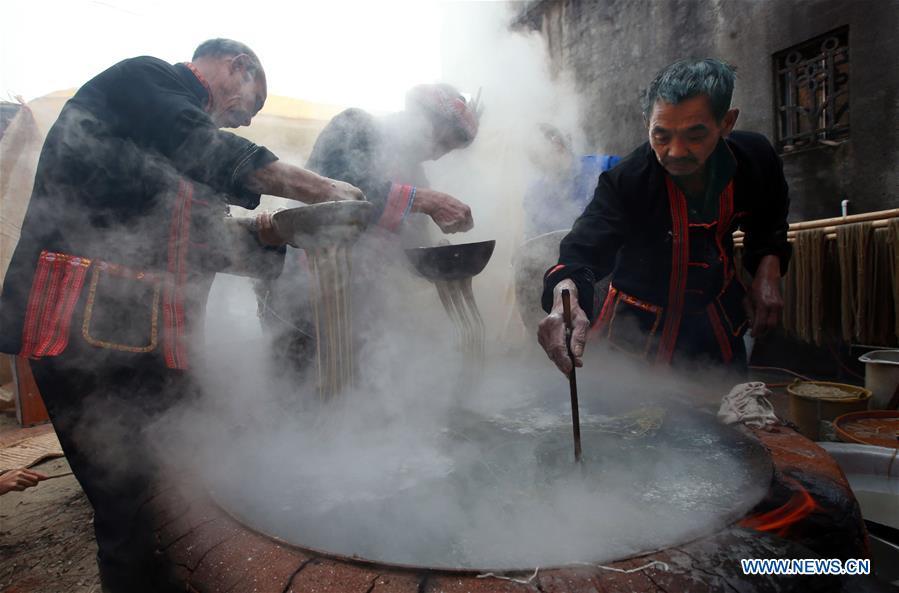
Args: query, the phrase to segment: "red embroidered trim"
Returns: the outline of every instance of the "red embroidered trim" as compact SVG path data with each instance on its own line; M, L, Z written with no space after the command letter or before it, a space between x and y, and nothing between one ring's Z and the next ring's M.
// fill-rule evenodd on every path
M67 346L73 313L84 285L89 264L75 266L74 264L70 266L71 274L67 273L68 278L64 285L69 287L64 293L59 319L60 319L57 337L46 352L46 356L56 356L63 352Z
M71 261L67 264L61 290L62 294L54 314L55 337L48 343L46 347L42 344L38 349L37 356L56 356L62 353L68 345L71 323L75 307L84 284L89 263L83 263L79 261Z
M718 304L719 312L719 317L722 319L725 329L730 332L733 337L739 337L742 333L745 327L749 324L749 319L744 319L739 325L734 326L733 322L728 315L726 309L721 303L720 295L713 302Z
M656 335L664 309L659 306L649 303L615 289L610 284L610 292L611 300L607 297L603 310L610 309L605 314L609 319L603 322L607 328L607 339L612 347L621 352L642 360L646 360L653 343L652 339ZM613 323L617 315L619 302L623 302L628 305L646 312L653 314L655 318L652 326L647 334L642 354L638 356L616 343L613 339Z
M43 323L40 332L40 339L33 355L36 359L48 355L51 348L61 351L60 346L65 346L60 341L67 341L68 330L70 324L65 324L66 334L61 336L60 329L64 311L72 297L66 289L71 285L73 277L73 267L65 265L63 261L58 259L54 266L53 279L61 277L57 284L58 289L50 288L50 294L54 295L53 303L48 299L46 312L51 314L44 317L48 322L45 328ZM50 282L53 287L54 283Z
M656 305L642 301L630 295L621 292L619 299L630 305L640 309L655 314L657 314L662 311L662 308Z
M46 353L47 356L55 356L61 354L68 344L68 340L73 313L86 279L88 269L90 265L90 260L81 260L78 264L72 263L73 272L72 272L69 290L64 294L65 298L61 313L61 320L59 328L59 334L57 338Z
M38 327L36 346L34 350L30 355L39 357L38 352L40 348L47 340L52 332L54 311L58 302L61 291L61 281L65 273L65 268L63 267L64 259L59 257L59 253L50 255L46 260L50 269L49 276L49 281L45 289L44 300L41 310L40 319L40 323Z
M545 274L544 278L548 277L557 271L564 268L566 266L563 264L558 264L552 268Z
M179 183L179 187L170 227L168 247L168 268L169 276L163 295L163 313L164 333L163 337L164 357L167 367L185 370L188 366L188 359L185 341L184 289L187 278L187 256L190 245L189 239L190 231L190 215L193 190L193 185L181 179Z
M689 224L686 207L686 198L674 183L670 176L666 176L666 182L672 221L672 262L669 283L668 305L657 355L656 362L662 364L670 364L672 359L679 331L684 308L684 297L689 257Z
M22 341L21 355L36 359L46 356L56 356L63 352L68 344L72 315L85 279L87 270L91 263L90 259L73 256L61 253L49 252L44 250L39 257L26 310Z
M730 363L733 359L733 352L728 335L723 325L719 316L714 302L708 305L706 309L710 323L721 351L722 359L724 363Z
M591 336L603 330L608 324L615 305L618 290L610 284L609 289L605 298L599 314L590 330ZM553 272L557 269L564 266L559 265L552 269L549 273Z
M26 313L23 327L22 344L20 354L24 356L30 356L34 348L38 335L38 327L40 320L39 313L44 301L47 279L49 275L50 266L43 261L47 252L42 251L33 280L26 308Z
M378 222L378 225L394 233L399 227L402 221L404 212L409 203L412 194L413 186L393 183L388 196L384 211Z
M729 230L733 219L734 201L733 196L734 184L732 179L727 185L719 197L719 207L718 226L716 230L716 243L724 265L725 275L725 280L723 284L722 291L727 288L734 274L729 262L729 258L724 248L723 244L724 236Z

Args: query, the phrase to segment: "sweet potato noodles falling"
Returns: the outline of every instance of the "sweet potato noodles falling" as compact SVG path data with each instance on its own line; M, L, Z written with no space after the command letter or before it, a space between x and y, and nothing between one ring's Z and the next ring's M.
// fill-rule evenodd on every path
M312 287L313 291L312 298L316 345L316 368L318 379L318 396L323 399L332 398L345 388L354 386L355 380L355 361L352 334L350 279L352 269L349 244L337 244L306 249L313 278Z
M318 381L318 396L323 399L332 398L345 388L354 386L355 380L355 361L351 317L351 247L370 222L373 204L363 201L322 202L321 203L278 211L272 216L272 222L278 234L293 245L305 250L310 266L312 277L311 287L316 346L316 369Z
M473 294L471 277L458 280L435 281L436 286L440 300L447 314L452 321L456 330L456 340L463 354L467 366L473 369L483 368L484 352L485 326Z
M468 378L477 378L483 369L485 349L484 345L485 325L472 292L472 278L480 273L488 263L495 247L495 239L457 245L447 243L435 246L406 249L406 254L418 274L435 284L441 303L455 328L456 342L463 354L465 363L469 371L461 376Z

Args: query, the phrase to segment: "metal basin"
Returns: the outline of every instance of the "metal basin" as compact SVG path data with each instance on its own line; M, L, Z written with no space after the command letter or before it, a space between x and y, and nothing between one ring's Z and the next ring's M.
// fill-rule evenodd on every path
M303 248L314 248L336 244L353 242L369 225L373 216L374 205L366 201L333 201L277 211L272 218L273 226L279 235L292 245Z
M836 460L847 477L865 520L868 524L871 554L878 577L895 585L899 583L899 569L896 564L899 559L899 542L896 537L896 532L899 528L899 463L896 459L896 449L859 444L822 442L821 446Z
M464 244L414 248L406 250L407 256L419 274L429 280L434 281L444 281L459 280L476 276L485 268L494 250L495 244L494 240Z
M864 518L899 530L899 463L896 459L896 449L849 443L822 442L818 444L827 451L837 462L845 474L859 502Z

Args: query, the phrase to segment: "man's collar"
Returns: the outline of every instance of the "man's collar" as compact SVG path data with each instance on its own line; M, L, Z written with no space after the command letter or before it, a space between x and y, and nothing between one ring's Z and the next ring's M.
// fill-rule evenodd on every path
M725 139L721 138L718 143L709 160L708 166L710 167L707 177L707 186L706 190L715 195L719 194L727 185L736 174L737 166L737 160Z
M187 62L176 64L183 67L182 74L200 101L207 113L211 111L213 102L212 92L208 82L199 71L194 64Z
M737 160L730 147L724 138L720 138L711 158L715 160L711 165L716 168L712 170L724 178L729 182L736 172L737 166Z
M724 139L719 139L715 149L708 159L703 173L704 179L704 186L702 190L697 192L689 192L677 177L671 177L685 194L690 212L691 217L706 221L714 220L717 212L718 202L718 197L735 175L737 167L737 161L730 148Z

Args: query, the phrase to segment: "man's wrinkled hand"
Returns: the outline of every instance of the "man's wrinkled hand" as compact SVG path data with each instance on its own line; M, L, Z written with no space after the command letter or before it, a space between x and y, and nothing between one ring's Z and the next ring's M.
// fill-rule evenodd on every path
M423 188L417 188L415 200L412 207L413 211L428 214L444 233L466 232L473 228L473 220L470 206L447 194Z
M754 277L748 301L749 315L752 323L750 333L751 337L761 337L778 326L784 305L780 287L780 264L777 256L765 256L760 263Z
M358 188L348 183L339 180L329 179L329 188L322 201L357 201L366 199L364 193Z
M583 367L583 358L589 321L585 313L580 307L577 301L577 293L571 281L564 281L556 286L553 310L538 326L538 341L550 358L561 372L568 375L574 367ZM566 334L562 308L560 286L568 289L572 292L571 305L572 324L571 345L571 351L574 359L569 355L566 343Z
M270 246L279 247L285 244L285 240L279 235L272 221L274 212L265 211L257 214L255 220L255 226L259 240L263 245Z

